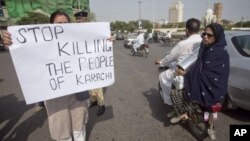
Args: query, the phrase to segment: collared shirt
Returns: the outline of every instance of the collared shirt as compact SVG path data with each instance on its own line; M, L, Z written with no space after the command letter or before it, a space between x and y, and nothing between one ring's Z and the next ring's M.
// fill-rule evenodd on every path
M202 39L200 35L198 34L194 34L190 36L185 40L181 41L174 47L173 48L170 52L170 54L166 55L160 62L160 66L168 66L172 64L172 65L177 63L182 57L188 54L192 54L195 49L200 47L200 44Z
M140 33L135 40L134 40L136 45L140 46L140 45L144 44L144 39L145 41L144 37L144 33Z

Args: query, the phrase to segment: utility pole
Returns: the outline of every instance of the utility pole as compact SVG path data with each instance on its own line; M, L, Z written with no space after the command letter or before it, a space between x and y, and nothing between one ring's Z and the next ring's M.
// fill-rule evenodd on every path
M141 26L141 5L142 1L140 1L142 0L138 1L139 5L139 18L138 25L139 29L143 28Z
M242 28L243 16L241 18L240 27Z
M78 0L78 11L82 10L81 9L80 4L80 0Z
M155 0L153 0L153 29L154 31L154 27L155 17L155 12L154 14L155 10Z

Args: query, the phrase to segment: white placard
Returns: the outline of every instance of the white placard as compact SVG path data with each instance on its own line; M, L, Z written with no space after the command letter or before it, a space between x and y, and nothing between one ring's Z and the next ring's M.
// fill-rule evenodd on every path
M15 26L8 27L8 30L11 34L13 42L12 46L10 48L10 52L21 87L27 104L29 104L59 97L91 89L109 86L115 82L114 69L113 44L107 39L111 36L109 23L105 22L101 22L99 23L81 23L59 24L50 24Z

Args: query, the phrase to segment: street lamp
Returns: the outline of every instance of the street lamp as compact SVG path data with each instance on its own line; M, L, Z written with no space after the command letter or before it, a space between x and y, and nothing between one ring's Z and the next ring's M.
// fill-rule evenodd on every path
M155 24L154 26L155 20L155 0L152 0L152 26L153 25L152 29L153 27L152 32L154 31ZM150 1L151 1L151 0L147 0Z
M139 29L143 28L141 26L141 5L142 1L138 1L139 5L139 18L138 25Z
M155 10L154 9L155 5L155 1L153 0L153 29L154 31L154 27L155 17Z

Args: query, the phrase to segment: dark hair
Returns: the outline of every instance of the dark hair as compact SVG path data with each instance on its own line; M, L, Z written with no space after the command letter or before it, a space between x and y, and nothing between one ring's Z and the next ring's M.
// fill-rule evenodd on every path
M200 21L198 19L192 18L190 19L188 19L186 23L186 29L187 29L189 33L198 33L200 29Z
M67 16L67 18L70 23L70 19L68 15L64 12L60 10L56 10L58 11L53 12L50 17L50 23L53 23L55 19L56 16L60 15L64 15L66 18Z

